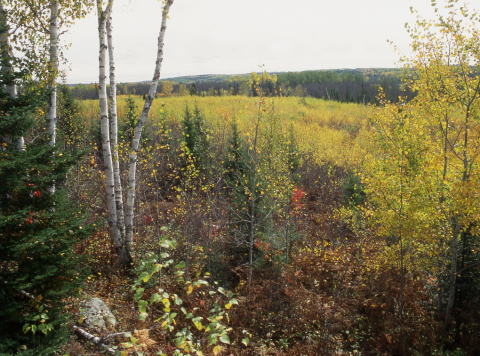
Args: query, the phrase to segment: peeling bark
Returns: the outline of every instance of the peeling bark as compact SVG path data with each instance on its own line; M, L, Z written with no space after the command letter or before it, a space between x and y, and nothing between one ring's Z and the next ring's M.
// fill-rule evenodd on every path
M73 326L73 329L76 334L82 337L95 344L95 345L100 348L104 348L108 346L104 344L103 345L103 340L98 337L95 336L82 329L77 327L78 326ZM111 348L107 348L105 352L108 354L114 355L116 351ZM123 334L125 333L120 333Z
M108 44L109 62L109 68L110 90L109 94L110 102L111 135L111 150L113 153L113 165L114 185L115 199L117 214L118 227L120 231L121 239L123 242L125 238L125 224L123 198L120 167L119 163L118 142L118 122L117 107L116 88L115 67L114 56L113 37L112 14L112 9L111 9L106 21L106 27ZM131 256L127 253L125 262L131 262Z
M125 209L126 234L125 239L125 245L127 254L131 254L133 250L133 230L134 210L136 182L136 166L140 140L143 128L148 116L157 88L160 75L161 66L163 59L163 44L166 28L166 24L170 8L173 3L173 0L166 0L162 13L162 21L158 41L158 46L156 63L152 83L145 101L144 106L136 127L134 137L132 141L131 151L129 159L128 188L127 186L127 201Z
M57 102L56 81L58 70L58 17L59 5L58 0L51 0L50 5L50 48L49 73L48 89L51 90L48 106L48 110L46 122L47 126L47 133L49 137L49 146L55 146L56 142L56 112ZM53 184L47 189L51 194L55 193L55 184Z
M113 4L113 0L109 0L105 12L102 8L102 0L97 0L98 16L99 52L99 97L102 145L104 163L106 182L106 194L111 238L115 246L116 251L121 263L124 263L123 243L121 234L118 225L118 221L115 197L115 185L112 156L110 142L110 136L108 110L106 83L106 52L107 48L106 29L106 21L110 14Z

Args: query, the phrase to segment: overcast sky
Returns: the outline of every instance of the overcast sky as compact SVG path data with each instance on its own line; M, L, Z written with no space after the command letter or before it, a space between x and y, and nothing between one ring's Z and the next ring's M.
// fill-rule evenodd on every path
M167 25L161 78L165 78L189 75L212 74L239 74L259 70L258 65L264 65L268 72L350 68L395 67L398 57L387 40L394 41L405 54L409 53L409 37L404 27L405 22L413 23L416 19L410 12L411 5L426 17L433 17L433 10L429 0L225 0L174 0ZM116 0L113 15L117 82L126 82L151 80L155 64L157 40L161 21L161 3L156 0ZM98 82L98 39L96 14L92 13L86 18L78 21L68 34L63 35L63 41L72 45L65 53L69 62L68 83L89 83Z

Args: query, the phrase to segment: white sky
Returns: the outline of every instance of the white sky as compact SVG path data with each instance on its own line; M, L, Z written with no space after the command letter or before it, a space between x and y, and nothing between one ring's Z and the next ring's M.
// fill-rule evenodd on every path
M410 38L404 27L405 22L415 23L415 16L409 12L412 5L423 17L433 17L433 11L429 0L210 0L174 0L167 25L161 78L165 78L189 75L212 74L239 74L259 70L258 65L265 65L266 71L296 71L320 69L394 67L399 57L387 40L392 40L405 54L409 53ZM161 19L161 3L156 0L116 0L113 13L116 72L117 82L129 82L151 80L155 62L157 41ZM72 45L65 53L71 70L67 78L68 83L89 83L98 82L98 42L96 13L92 13L86 18L78 21L68 34L63 35L63 41Z

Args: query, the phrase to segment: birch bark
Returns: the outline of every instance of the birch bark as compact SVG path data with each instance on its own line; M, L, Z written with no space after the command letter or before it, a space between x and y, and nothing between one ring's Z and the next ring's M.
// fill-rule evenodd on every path
M96 0L98 15L99 51L99 97L102 145L104 163L106 182L106 193L110 232L116 251L121 263L124 263L123 242L118 225L118 221L115 198L115 186L112 157L111 151L107 96L106 83L106 52L107 48L106 29L106 21L110 14L113 4L113 0L109 0L105 10L102 9L102 0Z
M53 147L56 143L56 106L57 102L56 81L58 70L58 17L59 5L58 0L52 0L50 3L50 31L49 35L50 39L50 52L48 82L48 87L51 91L49 100L47 118L46 122L47 126L47 133L49 136L49 145ZM55 193L55 183L47 189L51 194Z
M161 66L163 59L163 44L166 28L166 24L170 8L174 1L175 0L165 0L162 12L162 21L158 41L158 46L156 63L153 77L150 89L145 101L144 106L136 127L134 137L132 141L131 151L129 159L128 184L127 191L127 201L125 210L126 233L125 238L125 247L130 255L133 250L133 228L134 210L136 183L136 171L137 157L142 130L148 116L156 91L160 77Z
M50 49L49 72L49 78L48 87L51 91L47 116L47 132L50 137L49 145L54 146L56 142L56 79L58 71L58 15L59 5L58 0L52 0L50 3Z
M111 8L106 24L108 44L109 62L110 96L110 108L111 130L111 149L113 153L113 162L114 186L118 225L122 240L123 241L125 237L125 224L123 198L120 167L119 163L118 142L118 120L117 109L116 86L115 69L114 54L113 37L112 14L113 8ZM131 256L127 253L126 257L128 261L131 261Z

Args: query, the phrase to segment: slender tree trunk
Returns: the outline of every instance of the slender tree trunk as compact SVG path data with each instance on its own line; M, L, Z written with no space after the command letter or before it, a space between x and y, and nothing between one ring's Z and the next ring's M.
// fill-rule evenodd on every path
M6 62L2 63L3 74L8 76L13 74L13 70L11 62L11 48L9 40L8 28L7 15L2 2L0 0L0 25L7 27L4 33L0 34L0 44L1 58ZM6 86L6 92L13 98L17 98L17 92L15 84L10 84ZM20 152L24 150L24 138L20 136L17 140L17 148Z
M452 320L453 307L455 298L457 275L457 265L459 250L458 240L461 233L462 227L459 222L459 218L457 215L454 220L454 227L452 243L452 258L450 276L449 296L445 314L445 328L447 331L450 327ZM469 165L468 150L469 128L470 106L467 106L465 116L465 129L463 147L463 157L462 161L464 170L463 171L462 182L468 182L469 178Z
M118 225L115 197L115 185L110 140L108 109L106 83L106 52L107 48L106 31L106 20L109 16L114 0L110 0L105 11L102 10L102 0L97 0L98 14L99 52L99 99L103 155L106 180L106 184L107 204L111 237L114 243L116 251L120 259L121 263L125 263L123 249L123 243Z
M443 286L442 279L442 267L439 256L437 256L437 265L439 269L439 271L437 274L437 318L440 322L443 318L443 311L442 290L442 284Z
M50 52L48 84L48 89L51 90L48 106L47 119L46 118L47 129L47 133L49 137L49 146L55 146L56 142L56 112L57 102L56 81L58 70L58 17L59 5L58 0L51 0L50 5ZM55 184L53 184L47 189L51 194L55 193Z
M455 297L456 282L457 276L457 271L458 249L458 239L460 232L460 225L457 220L454 225L453 231L452 246L452 257L450 275L450 281L448 301L446 308L445 315L445 322L444 326L447 331L450 328L452 317L453 306Z
M131 152L129 160L128 182L127 195L127 203L125 209L125 222L126 227L125 246L128 254L131 254L133 250L133 230L134 210L136 183L136 166L140 140L143 128L148 116L153 100L155 96L160 76L161 65L163 60L163 44L166 28L166 24L170 8L173 3L173 0L166 0L162 13L162 20L160 32L158 39L158 47L156 63L151 86L145 101L144 106L136 127L134 137L132 141Z
M56 142L56 101L57 96L56 89L56 79L58 71L58 15L59 5L58 0L52 0L50 3L50 53L48 87L51 91L47 116L47 132L50 137L50 141L49 142L50 146L54 146Z
M115 198L118 224L123 242L125 236L125 224L123 198L120 167L119 163L118 142L118 120L117 109L116 86L115 72L114 51L113 43L112 8L111 9L106 24L107 35L108 43L109 63L110 87L110 106L111 128L111 150L113 153L113 167L115 191ZM127 259L130 260L130 256L127 255Z

